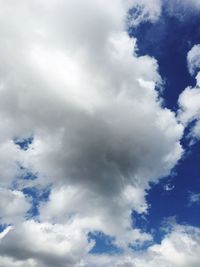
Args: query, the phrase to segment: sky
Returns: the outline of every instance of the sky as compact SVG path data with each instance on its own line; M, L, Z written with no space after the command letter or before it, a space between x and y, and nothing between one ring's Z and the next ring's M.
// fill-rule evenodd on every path
M199 177L200 143L200 0L83 0L0 0L0 267L195 267L199 267L200 239L200 181Z

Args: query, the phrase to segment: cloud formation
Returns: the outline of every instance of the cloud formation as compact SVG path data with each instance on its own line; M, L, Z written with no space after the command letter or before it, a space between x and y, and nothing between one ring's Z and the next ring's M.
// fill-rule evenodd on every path
M130 244L151 240L150 235L132 227L131 214L133 209L139 213L147 212L148 206L145 197L150 182L158 182L160 178L168 175L182 156L183 149L180 143L183 133L183 125L179 123L174 112L164 107L159 91L159 87L162 81L158 71L158 63L153 57L137 55L137 40L129 37L126 32L127 13L130 8L138 6L138 1L127 1L115 0L115 4L105 0L88 0L84 1L72 0L21 1L17 3L13 0L0 1L1 22L0 27L1 40L0 47L0 129L1 133L0 144L0 165L1 173L0 184L2 188L1 203L13 201L13 206L0 205L0 211L3 215L2 222L13 224L13 228L4 230L0 243L0 267L13 267L98 266L98 262L106 266L100 258L88 255L94 243L88 241L88 232L100 231L113 237L115 244L127 251ZM147 264L170 263L170 259L167 253L181 237L184 242L183 247L186 255L190 255L184 240L197 244L196 232L187 234L184 230L176 230L164 239L161 244L150 248L143 259L136 260L135 267ZM50 187L51 191L48 199L38 204L39 213L38 218L24 219L31 204L20 190L31 186L37 189ZM154 1L139 1L142 11L140 19L136 23L147 19L154 21L159 14L160 6ZM135 266L129 261L133 258L126 251L127 256L114 258L106 256L112 266ZM17 137L20 140L32 136L33 140L27 150L21 150L14 141ZM21 180L23 170L28 170L38 175L35 180ZM174 266L180 266L178 246L174 248L175 258ZM188 119L191 115L180 115L180 120L184 125L184 116ZM184 101L180 99L180 105L184 107ZM194 256L198 250L194 244ZM187 267L191 265L189 256Z
M16 229L11 229L1 243L0 261L0 266L25 267L40 266L44 267L51 266L63 266L102 267L106 266L127 267L139 267L143 266L153 267L158 265L164 267L172 266L175 267L198 267L199 261L200 245L200 232L198 228L175 224L172 228L166 235L160 244L150 246L146 251L140 252L136 252L128 251L121 255L88 255L88 252L91 248L93 244L89 244L82 233L72 228L59 225L51 225L47 223L37 223L33 221L25 222Z

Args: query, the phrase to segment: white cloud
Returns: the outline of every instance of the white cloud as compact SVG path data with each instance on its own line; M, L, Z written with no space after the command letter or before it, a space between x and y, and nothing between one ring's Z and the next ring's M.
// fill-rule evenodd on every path
M23 151L20 150L14 143L12 139L15 136L8 136L10 135L4 136L5 131L10 129L7 129L7 123L3 123L7 120L4 118L0 123L0 129L2 129L2 133L0 143L0 187L10 187L14 178L21 173L20 167L19 163L23 161L24 155Z
M30 6L23 2L22 9L17 5L11 5L7 2L4 16L6 35L2 40L10 40L10 46L3 53L4 60L8 67L2 83L1 100L1 111L12 125L9 135L24 135L28 133L34 133L34 140L21 163L40 175L34 183L48 184L53 182L53 189L50 201L47 205L48 214L41 213L50 220L57 212L58 195L55 190L67 190L72 187L79 192L89 192L80 199L80 203L90 203L95 198L94 206L89 209L77 209L79 203L75 204L76 198L72 199L71 208L67 205L58 210L58 219L65 221L69 214L74 213L82 218L86 217L89 221L93 219L96 209L102 210L97 224L99 229L111 234L120 233L120 242L122 233L130 240L133 236L126 229L131 227L130 214L133 208L143 213L147 206L144 196L149 181L155 181L162 176L167 175L180 158L182 151L179 141L182 135L182 126L177 123L174 113L162 107L162 103L155 88L155 84L160 82L156 60L147 56L137 57L135 53L135 40L129 38L123 29L126 11L121 1L117 1L114 6L103 1L88 1L83 3L78 1L52 1L47 3L31 2ZM12 14L12 28L16 29L16 34L10 33L11 28L7 19ZM25 15L27 24L22 23ZM64 201L69 201L65 195ZM13 43L17 48L12 48ZM115 223L117 228L112 228Z
M192 76L193 75L196 73L196 69L200 68L200 46L199 44L194 46L193 46L191 50L188 52L187 57L189 72L190 72Z
M0 28L0 72L1 76L0 97L1 137L0 146L5 148L0 156L1 182L8 189L19 173L19 164L38 174L38 178L30 183L45 186L51 184L52 190L49 199L46 203L40 204L39 222L31 221L18 222L2 239L0 245L0 266L26 266L30 267L63 266L83 266L81 260L85 260L92 245L88 243L87 236L88 231L99 230L116 238L116 244L126 248L131 243L151 239L149 235L132 228L131 216L132 208L140 213L147 211L148 204L144 198L150 181L155 181L168 174L182 156L183 149L180 144L183 132L183 126L177 122L175 114L162 106L162 101L155 87L161 83L156 60L148 56L137 57L136 39L130 39L125 30L126 15L128 8L137 2L116 0L115 3L104 0L88 0L84 1L72 0L21 1L17 3L13 0L1 1L0 6L1 23ZM19 215L23 218L26 207L24 196L6 190L4 201L12 195L16 197L14 206L6 210L2 207L3 212L11 214L14 218ZM33 134L34 140L27 151L22 151L11 141L16 137L22 138ZM148 1L141 1L150 19L155 19L159 13L159 7Z
M187 124L194 120L198 120L200 115L200 107L199 103L200 99L200 91L199 87L193 87L195 88L187 87L181 94L179 97L179 104L180 108L179 115L180 119L183 123Z
M16 223L24 219L27 211L29 210L31 206L29 202L25 197L21 191L13 191L0 188L0 223L3 224L7 224Z
M162 109L157 93L154 89L138 84L138 79L153 82L159 82L160 78L157 72L157 64L155 60L147 56L141 57L132 56L134 43L122 30L123 17L125 13L121 1L117 1L115 6L106 4L106 11L103 1L92 1L88 0L80 10L91 11L89 14L82 12L83 16L74 16L73 12L79 12L77 8L78 1L59 2L51 1L48 5L31 2L30 7L26 3L21 4L23 8L6 2L3 18L5 22L2 41L10 40L10 46L2 49L2 56L6 64L2 81L1 100L1 112L8 122L9 136L24 135L28 132L35 133L34 148L27 153L34 168L50 178L67 177L80 180L85 173L84 183L102 169L106 176L132 176L152 179L166 174L181 156L181 148L178 142L182 133L182 127L178 125L172 112ZM91 24L93 20L93 27L92 31L85 32ZM24 16L28 17L26 25L21 21ZM158 143L159 138L163 140L161 149ZM43 16L38 18L38 7ZM155 169L150 166L155 166L154 161L159 163ZM12 15L12 22L6 19ZM158 139L154 138L157 131ZM18 48L13 49L12 44ZM17 49L18 53L13 54ZM85 166L84 171L81 165ZM15 29L14 34L11 30Z

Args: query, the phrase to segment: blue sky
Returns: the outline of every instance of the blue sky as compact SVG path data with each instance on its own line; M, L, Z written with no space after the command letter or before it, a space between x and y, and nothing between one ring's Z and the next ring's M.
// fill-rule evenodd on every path
M198 267L200 248L200 181L199 177L200 143L200 5L198 0L170 0L115 0L111 1L101 0L73 0L29 1L23 0L17 5L12 0L0 1L0 44L0 133L0 267L147 267Z

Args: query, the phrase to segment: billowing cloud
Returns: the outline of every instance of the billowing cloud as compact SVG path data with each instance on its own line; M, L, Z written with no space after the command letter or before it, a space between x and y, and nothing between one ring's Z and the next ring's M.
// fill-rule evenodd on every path
M94 244L89 242L87 236L90 231L101 231L113 237L115 244L126 250L130 244L140 241L151 240L151 235L132 228L131 214L133 209L139 213L147 212L148 206L145 197L150 182L157 182L161 177L168 175L181 157L183 152L180 142L183 132L183 125L178 122L175 113L164 107L158 88L162 81L158 71L157 60L146 55L139 57L137 53L137 40L129 37L126 32L127 12L131 7L138 7L138 1L127 1L115 0L114 4L105 0L91 0L81 1L75 0L21 1L17 3L13 0L1 1L0 48L0 128L1 133L0 146L5 149L1 150L0 158L2 197L6 202L13 198L14 206L0 206L5 218L20 216L24 219L24 214L28 209L26 199L20 190L22 186L47 187L51 188L49 198L39 204L38 220L8 220L14 225L2 238L0 244L0 266L36 267L57 266L87 266L88 253ZM145 1L141 1L142 15L140 20L147 19L154 20L159 14L159 5ZM13 140L26 138L31 136L33 139L27 150L22 151ZM21 182L19 177L23 170L29 170L38 175L35 180ZM152 255L156 253L163 259L162 244L151 248L147 255L153 263ZM132 266L130 262L124 265L119 262L118 266ZM15 186L15 190L8 191ZM159 256L155 256L158 263ZM172 235L165 239L171 239Z

